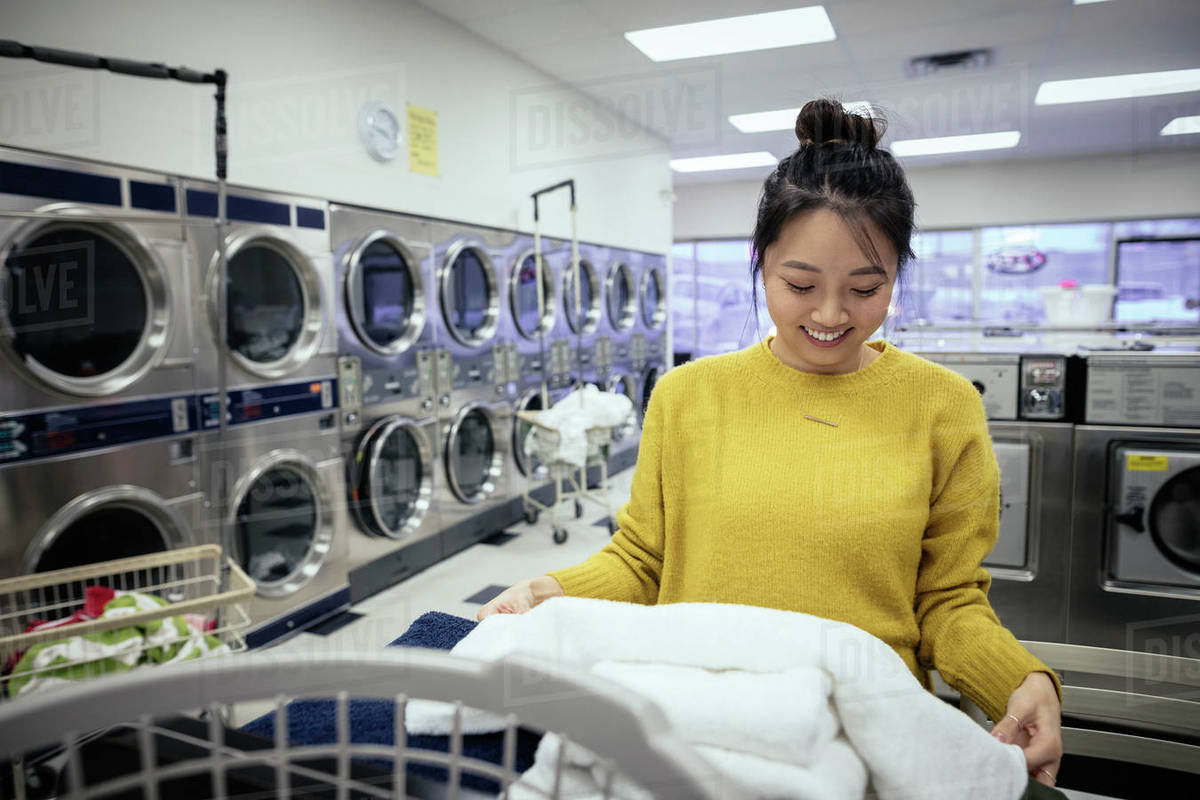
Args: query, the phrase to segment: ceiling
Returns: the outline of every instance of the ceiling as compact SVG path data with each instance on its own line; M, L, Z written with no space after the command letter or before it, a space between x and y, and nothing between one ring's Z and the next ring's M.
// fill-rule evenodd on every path
M867 100L883 109L890 123L884 146L893 140L1017 129L1023 133L1017 149L903 159L906 167L1109 153L1117 155L1200 148L1200 134L1164 137L1158 133L1173 117L1200 114L1200 92L1138 99L1036 107L1032 101L1041 81L1200 67L1200 3L1195 0L1121 0L1076 6L1069 0L830 0L823 2L838 38L833 42L661 63L652 62L623 38L625 31L803 6L808 0L752 0L735 4L718 0L419 0L422 4L549 75L595 99L594 109L573 108L580 135L609 130L593 122L612 109L665 137L675 157L767 150L780 158L796 146L792 131L744 134L728 123L728 115L798 106L815 96L830 95L845 101ZM991 64L974 70L911 77L907 65L915 56L990 47ZM757 169L676 175L676 182L743 180L762 173Z

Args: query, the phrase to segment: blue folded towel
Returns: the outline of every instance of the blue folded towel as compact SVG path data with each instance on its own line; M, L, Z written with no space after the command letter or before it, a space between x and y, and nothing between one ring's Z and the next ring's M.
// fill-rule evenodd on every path
M288 743L294 746L332 743L336 740L336 702L332 699L314 699L291 702L287 707ZM449 650L479 623L440 612L428 612L413 622L409 629L388 646L422 647ZM394 701L379 699L350 699L349 706L351 743L394 745ZM498 733L463 736L463 756L501 764L503 757L503 735ZM522 773L531 767L541 734L522 728L517 736L516 769ZM449 752L449 736L407 735L407 745L412 748ZM244 732L270 738L274 737L274 714L267 714L240 728ZM461 786L491 793L499 792L499 783L464 771ZM445 768L409 763L409 773L444 782L448 778Z

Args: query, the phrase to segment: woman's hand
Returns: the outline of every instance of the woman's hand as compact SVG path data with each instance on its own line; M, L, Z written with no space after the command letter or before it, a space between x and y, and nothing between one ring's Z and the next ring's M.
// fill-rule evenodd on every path
M524 580L508 588L481 608L476 619L481 621L492 614L501 613L521 614L526 612L550 597L566 595L564 591L555 578L547 576Z
M1000 741L1019 745L1025 756L1030 777L1048 786L1055 785L1063 752L1061 730L1061 707L1053 681L1045 672L1030 673L1008 700L1005 717L994 726L991 734Z

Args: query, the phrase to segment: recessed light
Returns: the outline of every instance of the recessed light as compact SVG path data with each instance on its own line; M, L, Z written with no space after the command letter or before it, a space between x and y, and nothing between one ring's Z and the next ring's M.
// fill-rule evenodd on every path
M903 157L1010 148L1017 146L1021 135L1019 131L998 132L894 141L890 148L894 155Z
M819 5L807 7L626 32L624 37L652 60L657 62L833 41L836 35L824 7Z
M777 160L771 153L764 151L675 159L670 160L670 168L677 172L693 172L712 171L756 167L776 166Z
M1183 135L1200 133L1200 115L1195 116L1177 117L1167 124L1160 133L1160 135Z
M1074 4L1077 5L1091 4L1103 2L1107 2L1110 0L1074 0Z
M733 115L729 116L729 122L744 133L752 133L781 130L789 130L794 128L801 108L788 108L769 111L757 112ZM870 117L874 110L868 101L856 101L851 103L843 103L843 108L846 112Z
M1035 97L1035 105L1044 105L1119 99L1180 93L1200 90L1200 68L1142 73L1042 82Z

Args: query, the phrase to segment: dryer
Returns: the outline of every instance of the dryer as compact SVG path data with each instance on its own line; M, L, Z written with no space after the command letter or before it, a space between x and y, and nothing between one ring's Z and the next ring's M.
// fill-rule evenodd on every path
M427 318L432 309L432 251L429 222L420 218L336 204L329 208L338 301L340 419L350 521L348 565L352 603L393 585L441 559L440 519L433 501L437 458L437 419L433 378L434 326Z
M645 364L663 371L669 368L666 337L668 314L668 276L663 257L650 254L640 254L641 270L638 287L638 311L634 331L641 334L644 345L636 345L635 360L640 355Z
M1198 655L1196 633L1200 617L1200 353L1154 353L1093 353L1088 355L1085 424L1077 426L1075 442L1075 510L1071 540L1071 580L1067 633L1069 643L1160 653L1193 658Z
M601 324L604 317L604 277L601 271L606 257L606 248L580 242L578 266L579 283L577 296L575 281L575 271L569 250L563 262L560 283L563 302L565 329L564 333L572 352L571 373L574 379L598 384L599 378L597 363L597 341Z
M197 419L191 395L176 395L103 405L95 404L13 414L0 414L0 545L0 577L41 572L198 544L201 498L197 482L196 447Z
M256 647L298 631L346 607L349 603L346 493L336 404L336 380L326 380L229 391L230 424L227 431L202 433L198 441L200 482L204 494L202 534L208 542L220 543L222 523L226 526L231 555L256 582L256 594L248 606L253 626L247 635L247 643ZM210 399L198 406L202 427L211 429L221 406ZM220 497L222 479L229 495Z
M193 392L193 341L177 180L162 174L0 147L0 412L16 412ZM36 217L15 216L34 212Z
M981 395L1000 472L1000 513L997 543L982 562L993 578L987 598L1003 624L1019 638L1040 641L1065 642L1066 633L1066 600L1068 592L1073 441L1075 424L1082 414L1083 364L1078 358L1056 353L916 353L957 372L972 382Z
M608 340L605 357L606 367L603 389L625 394L633 404L635 411L640 405L638 369L634 367L633 352L634 330L637 326L638 308L638 276L641 266L642 254L613 248L609 252L607 275L605 283L605 318ZM608 467L611 474L632 466L636 460L640 429L636 414L629 423L614 430Z
M325 201L231 186L226 194L228 223L225 246L228 265L227 314L227 387L236 388L334 377L337 339L334 305L334 275ZM210 392L218 386L218 324L219 254L216 228L205 221L216 217L218 202L214 184L187 179L183 186L187 220L188 248L193 261L192 284L200 359L195 366L197 391Z
M443 481L435 493L442 522L443 555L449 556L511 523L520 513L514 510L509 470L512 415L506 356L497 339L501 323L501 291L496 262L503 261L514 245L514 233L434 221L432 228L438 312L434 317L438 347L435 370L439 427L439 450L443 458Z

